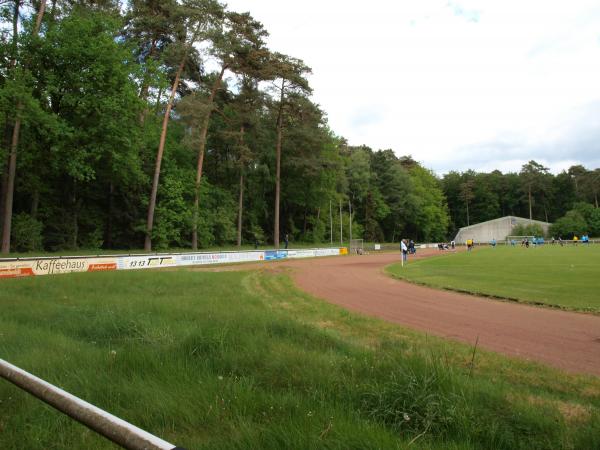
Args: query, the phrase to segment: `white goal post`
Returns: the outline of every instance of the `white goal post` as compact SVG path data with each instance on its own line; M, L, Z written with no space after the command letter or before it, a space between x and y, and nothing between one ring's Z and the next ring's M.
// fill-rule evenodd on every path
M351 239L350 242L350 247L349 249L351 254L363 254L364 252L364 240L362 239Z

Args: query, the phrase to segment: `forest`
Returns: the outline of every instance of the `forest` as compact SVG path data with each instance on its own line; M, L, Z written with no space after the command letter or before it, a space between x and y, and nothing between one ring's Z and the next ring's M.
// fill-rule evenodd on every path
M311 98L309 63L267 47L268 30L249 13L232 11L216 0L49 1L0 0L0 115L2 176L0 198L2 253L80 249L197 249L227 245L280 244L287 235L291 242L319 243L340 242L340 219L345 240L352 222L353 237L377 242L395 242L406 236L418 241L439 241L451 238L459 227L509 214L560 223L566 235L583 227L593 235L600 235L599 193L600 170L576 166L556 175L534 160L515 173L449 172L441 177L411 157L411 149L372 149L366 145L351 145L328 126L327 115Z

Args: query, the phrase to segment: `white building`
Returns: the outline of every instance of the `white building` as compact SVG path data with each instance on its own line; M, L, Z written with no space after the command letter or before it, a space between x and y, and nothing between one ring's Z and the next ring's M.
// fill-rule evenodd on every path
M501 241L505 240L507 236L515 233L511 232L516 225L523 225L536 224L542 227L545 235L548 231L550 224L551 223L512 216L504 217L460 228L454 240L458 243L463 243L472 238L476 243L486 243L492 240Z

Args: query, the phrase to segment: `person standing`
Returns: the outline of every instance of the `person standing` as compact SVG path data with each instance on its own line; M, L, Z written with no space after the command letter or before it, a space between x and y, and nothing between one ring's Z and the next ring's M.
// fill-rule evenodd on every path
M286 249L288 249L289 241L289 235L286 233L284 238L285 248Z
M407 240L403 239L401 241L401 249L402 261L403 263L407 261L408 247L407 249L406 241Z
M473 246L473 239L467 239L466 243L467 247L467 251L471 251Z

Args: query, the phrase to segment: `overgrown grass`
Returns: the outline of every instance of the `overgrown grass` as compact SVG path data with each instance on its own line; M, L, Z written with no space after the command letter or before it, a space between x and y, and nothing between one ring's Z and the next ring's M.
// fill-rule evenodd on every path
M547 245L529 249L520 247L476 248L473 252L445 253L439 257L416 260L403 267L397 264L391 266L386 270L395 277L435 287L504 298L530 303L541 304L574 310L600 312L600 295L598 290L600 275L600 245L577 245L564 247Z
M317 449L417 448L422 449L600 449L600 380L595 377L569 375L550 368L477 350L473 359L473 347L435 338L350 312L314 299L294 288L286 273L260 272L231 272L217 273L180 270L78 274L3 281L0 296L0 356L29 371L169 441L190 449ZM3 380L0 384L0 449L114 448L106 441Z

